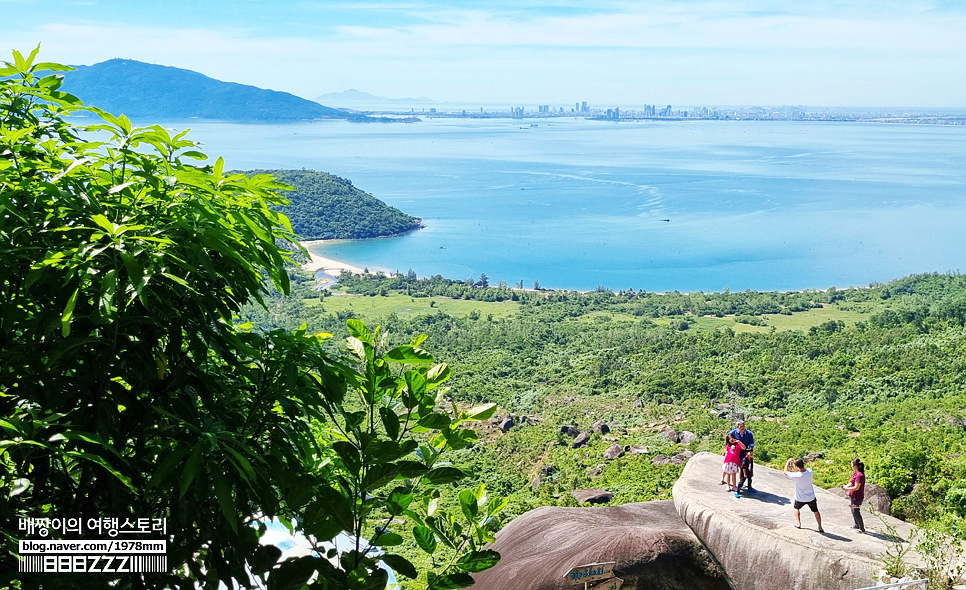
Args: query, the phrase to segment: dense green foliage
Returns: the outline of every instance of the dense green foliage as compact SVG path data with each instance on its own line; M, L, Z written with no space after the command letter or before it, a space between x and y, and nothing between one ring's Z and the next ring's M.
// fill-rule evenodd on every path
M826 461L815 466L817 483L829 487L849 481L851 458L864 458L871 483L883 485L894 499L894 515L921 523L962 516L966 469L961 457L966 436L966 276L955 274L918 275L864 288L788 293L680 293L527 291L439 277L420 279L411 274L403 276L342 276L336 290L319 303L317 294L303 288L300 307L273 317L338 330L339 317L366 316L367 305L402 293L400 309L379 319L397 334L428 333L439 355L454 366L453 396L464 403L497 402L500 415L516 414L516 425L504 434L491 425L480 445L462 453L462 460L492 490L509 495L508 517L541 504L573 504L569 492L580 487L606 487L616 494L614 502L667 498L680 468L675 465L655 466L651 458L688 450L721 452L721 435L738 415L747 417L759 443L758 461L765 462L820 452ZM459 297L469 306L499 303L504 314L447 314L431 308L417 316L402 312L425 298ZM609 423L611 435L592 434L587 448L570 449L571 438L559 433L563 423L588 432L596 419ZM613 442L646 447L648 452L605 462L601 454ZM695 432L700 439L688 445L673 444L659 434L666 427ZM787 317L791 329L775 329ZM535 490L530 485L539 473L542 479Z
M329 239L356 239L392 236L417 229L422 226L419 219L408 215L353 186L351 181L323 172L300 170L258 170L251 174L270 174L279 180L292 186L295 190L282 192L290 202L278 209L287 215L291 221L295 234L304 240Z
M186 588L251 585L253 574L270 588L368 589L386 586L377 558L391 564L400 574L422 580L429 588L459 588L473 583L469 574L492 566L500 556L480 546L492 538L492 520L506 503L479 486L458 493L456 510L440 505L440 490L462 479L464 472L439 460L443 452L464 449L477 439L465 422L488 417L493 408L442 410L450 371L419 346L426 337L414 336L408 345L394 347L359 321L349 322L348 353L331 347L328 334L303 330L253 330L235 321L243 306L286 297L290 289L287 253L276 245L294 239L287 218L272 208L285 203L270 175L224 174L222 160L201 168L187 162L206 159L183 134L172 136L159 126L136 128L128 120L82 104L60 89L59 64L35 63L36 51L0 68L0 518L0 587ZM153 529L146 541L167 540L167 569L161 572L108 575L16 571L21 518L166 520L168 535ZM297 526L328 559L312 556L279 561L280 549L259 543L267 517ZM435 561L423 568L396 554L375 555L374 550L403 544L403 534ZM67 122L70 114L96 116L101 122L81 130ZM344 532L355 542L349 550L326 549L326 544ZM87 527L51 537L96 540Z

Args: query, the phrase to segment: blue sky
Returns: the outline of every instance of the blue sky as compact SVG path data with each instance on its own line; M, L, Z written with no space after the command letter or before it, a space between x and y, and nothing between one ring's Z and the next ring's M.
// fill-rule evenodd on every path
M9 59L10 48L27 52L40 42L42 60L90 65L116 56L195 70L214 78L290 92L308 98L352 88L391 98L428 96L436 100L466 103L510 103L567 106L582 100L598 106L651 104L683 106L760 105L966 107L966 2L909 0L784 2L775 0L537 1L353 2L262 0L0 0L0 37L4 42L2 59Z

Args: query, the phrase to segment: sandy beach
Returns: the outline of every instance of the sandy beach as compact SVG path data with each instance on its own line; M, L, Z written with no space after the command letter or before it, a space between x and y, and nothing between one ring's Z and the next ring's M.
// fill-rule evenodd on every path
M310 260L301 267L306 270L313 271L322 270L330 275L337 276L344 270L361 274L364 269L345 263L335 260L319 256L311 251L310 246L325 243L331 240L314 240L299 242L307 250Z

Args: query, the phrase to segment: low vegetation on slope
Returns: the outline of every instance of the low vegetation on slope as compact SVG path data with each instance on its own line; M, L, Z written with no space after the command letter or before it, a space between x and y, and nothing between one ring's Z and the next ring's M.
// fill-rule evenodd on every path
M570 491L588 486L613 492L612 503L668 498L681 466L654 459L689 451L720 451L722 436L737 415L746 417L758 440L758 462L778 464L788 457L815 454L816 483L829 487L848 482L852 457L864 458L870 482L883 486L893 499L893 514L915 522L939 522L957 527L966 513L966 465L961 458L966 432L966 277L958 274L918 275L864 288L788 293L681 293L524 291L438 277L419 279L410 275L344 277L330 294L313 292L308 277L292 299L276 301L270 312L252 318L266 325L298 324L342 334L345 318L359 317L384 326L401 338L424 332L435 355L454 366L451 396L458 404L498 403L500 420L511 414L515 424L505 432L492 423L478 445L462 452L461 462L492 490L510 496L510 516L537 506L577 504ZM647 452L605 459L602 454L615 443ZM565 424L591 435L585 447L573 448L574 437L560 431ZM666 431L695 433L695 439L677 443ZM610 433L594 431L595 421L607 423Z

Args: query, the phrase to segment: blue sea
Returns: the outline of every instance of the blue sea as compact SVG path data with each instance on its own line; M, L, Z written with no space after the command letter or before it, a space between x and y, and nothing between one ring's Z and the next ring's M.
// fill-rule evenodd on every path
M224 156L228 168L302 168L323 170L351 180L356 186L425 222L426 228L401 237L333 243L318 247L318 254L363 267L463 279L485 273L491 283L585 290L601 287L652 291L789 290L865 285L915 273L957 271L966 265L966 126L820 122L726 121L598 121L559 118L530 120L427 119L416 123L352 123L337 121L289 124L180 123L210 156Z

